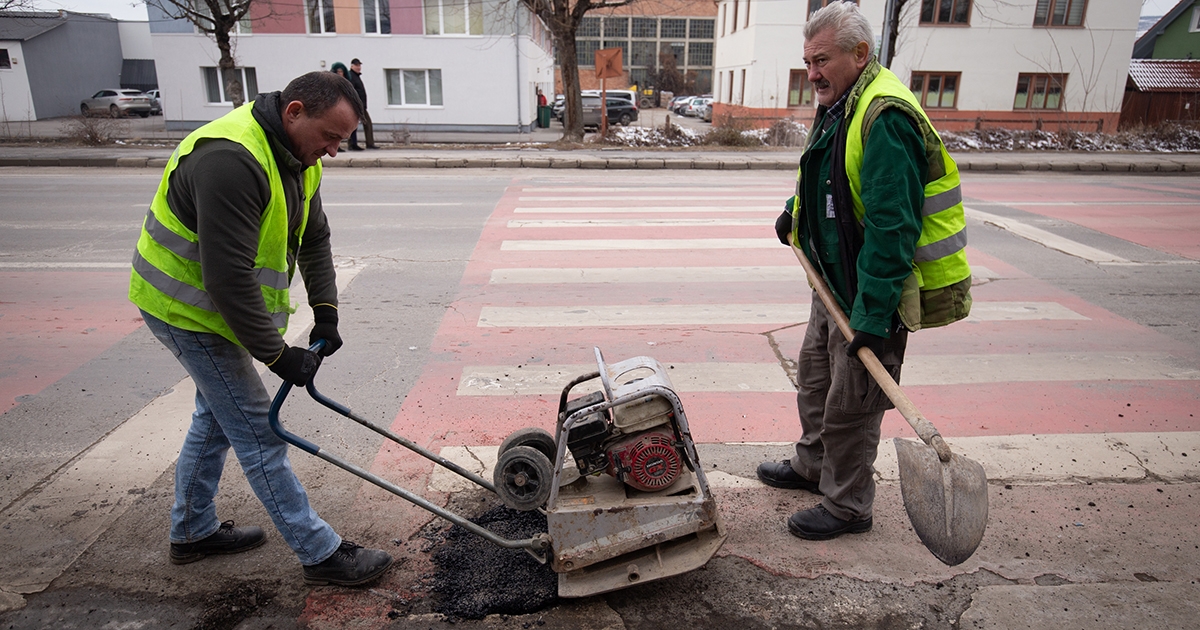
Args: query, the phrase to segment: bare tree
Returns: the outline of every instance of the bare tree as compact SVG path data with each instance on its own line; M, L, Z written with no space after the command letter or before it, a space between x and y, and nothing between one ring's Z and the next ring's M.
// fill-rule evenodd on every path
M34 10L34 5L33 0L0 0L0 11L21 10Z
M218 65L220 77L226 92L236 109L246 101L239 74L235 69L236 63L233 55L231 34L237 27L239 23L245 21L255 0L145 0L147 5L157 8L173 19L186 19L194 25L196 29L214 39L220 53Z
M558 66L562 76L565 100L563 139L577 142L583 139L582 104L576 43L576 32L586 13L595 9L615 8L631 4L637 0L516 0L523 6L541 19L550 32L557 52Z

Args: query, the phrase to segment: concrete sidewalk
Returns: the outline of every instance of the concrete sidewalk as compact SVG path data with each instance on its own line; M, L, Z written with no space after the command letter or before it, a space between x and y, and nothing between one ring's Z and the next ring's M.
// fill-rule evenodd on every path
M423 145L358 152L339 152L338 157L324 159L325 167L373 168L573 168L619 170L642 169L760 170L796 170L799 148L767 148L743 151L704 147L658 149L608 147L567 150L520 143L507 145ZM953 154L961 171L1156 172L1200 172L1200 153L1011 152L971 152ZM163 168L174 146L131 146L89 147L47 144L22 146L0 144L0 167L114 167Z

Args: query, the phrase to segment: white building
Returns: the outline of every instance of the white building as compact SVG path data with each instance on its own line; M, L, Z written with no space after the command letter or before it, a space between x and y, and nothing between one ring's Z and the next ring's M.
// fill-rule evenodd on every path
M253 5L252 14L233 37L238 76L251 99L255 93L281 90L294 77L315 70L330 70L336 61L349 66L352 58L363 60L362 78L368 97L368 109L377 133L402 129L413 132L526 132L536 121L536 88L552 94L554 66L550 38L538 19L509 0L290 0L259 0ZM232 110L231 98L217 78L219 52L214 41L184 20L172 20L148 5L155 60L168 129L193 129Z
M956 130L985 127L1116 130L1141 4L1133 0L909 0L901 13L895 57L889 67L915 92L938 129ZM816 108L803 64L803 29L808 13L834 0L719 0L714 89L714 117L733 116L764 122L783 117L811 120ZM861 9L870 22L879 44L886 0L860 0Z

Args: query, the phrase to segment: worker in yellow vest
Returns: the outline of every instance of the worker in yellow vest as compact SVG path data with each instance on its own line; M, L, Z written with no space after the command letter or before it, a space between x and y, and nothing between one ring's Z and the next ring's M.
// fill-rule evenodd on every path
M970 305L970 271L965 254L966 232L958 170L911 91L873 55L874 37L856 2L834 2L810 15L804 30L804 57L819 106L800 164L796 193L775 225L778 238L787 245L789 234L821 273L856 332L846 340L818 296L813 293L810 317L798 360L798 409L802 433L791 458L761 464L756 472L761 482L774 487L806 490L824 497L817 506L793 514L786 523L791 534L814 541L871 530L875 489L873 465L878 449L882 416L892 404L856 356L859 347L869 347L898 382L909 332L966 318Z
M324 357L343 345L338 331L337 294L328 223L320 202L321 157L336 155L339 145L357 126L364 108L350 81L330 72L311 72L290 82L282 92L267 93L189 134L171 156L149 210L135 251L129 295L152 332L178 359L196 384L196 408L177 463L170 535L170 561L176 564L192 563L209 555L238 553L263 545L266 536L260 527L240 527L218 518L214 500L228 450L232 447L251 486L302 565L306 583L357 586L380 576L393 562L388 554L343 540L309 505L307 494L290 467L286 444L269 427L267 418L271 399L253 363L256 359L289 383L303 387L313 377ZM326 340L322 355L286 344L283 337L292 308L287 290L297 268L303 278L315 322L309 341Z

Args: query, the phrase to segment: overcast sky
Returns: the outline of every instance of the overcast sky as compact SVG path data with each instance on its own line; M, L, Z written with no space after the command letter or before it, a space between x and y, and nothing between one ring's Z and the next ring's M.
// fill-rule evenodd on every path
M132 0L35 0L35 4L38 8L54 10L61 8L80 12L97 13L106 13L118 19L127 20L147 20L146 8L143 2ZM1156 16L1163 15L1177 4L1179 0L1144 0L1143 4L1142 15Z

